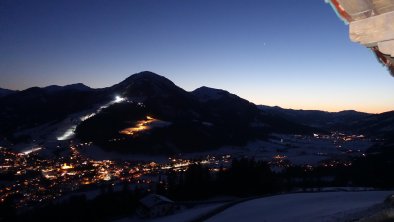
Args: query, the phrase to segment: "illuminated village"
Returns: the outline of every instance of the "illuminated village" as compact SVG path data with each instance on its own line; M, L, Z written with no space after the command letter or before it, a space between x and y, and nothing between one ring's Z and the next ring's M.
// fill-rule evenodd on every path
M211 171L218 171L221 166L227 166L230 162L231 156L225 156L218 158L209 156L202 160L189 160L169 158L168 163L160 164L154 162L144 163L118 162L109 160L99 161L94 160L83 157L78 151L75 145L70 146L70 155L51 160L42 159L34 152L27 154L12 152L2 146L0 150L1 160L0 172L3 177L7 177L14 178L12 183L8 184L2 183L0 193L0 201L3 202L9 197L13 196L15 201L15 207L20 208L54 200L67 194L78 191L95 190L102 184L108 184L115 187L121 183L126 182L131 186L137 186L148 189L153 187L151 183L157 182L158 175L170 170L179 171L185 171L190 164L203 164L210 167Z
M186 171L189 166L193 164L201 164L208 168L211 173L215 173L225 169L231 164L232 158L241 156L244 154L220 155L221 156L208 155L203 158L190 159L171 157L164 163L103 160L96 160L86 157L78 151L81 149L85 149L91 145L91 143L84 143L74 144L70 142L68 155L63 155L59 157L51 159L44 159L37 154L45 147L36 147L28 151L22 152L15 152L3 147L0 148L1 163L0 166L0 173L4 181L1 185L0 194L0 201L4 202L11 196L13 200L16 208L22 209L34 206L59 199L64 196L77 192L85 192L99 189L103 185L107 185L111 186L115 189L119 189L122 184L127 183L130 188L137 187L149 190L154 189L156 183L165 183L165 175L170 171L178 172L181 171ZM365 139L365 137L340 135L336 133L331 136L314 135L315 139L319 138L332 141L340 148L340 144L355 140ZM284 169L293 165L285 153L272 156L268 163L272 168L279 169ZM136 127L127 129L120 131L121 134L132 135L137 132L146 130L155 119L147 116L147 120L138 122ZM352 162L345 158L341 160L327 160L323 161L318 165L326 167L350 166ZM308 164L303 167L310 170L313 166ZM317 156L326 154L321 153L316 153ZM12 182L6 182L8 177Z

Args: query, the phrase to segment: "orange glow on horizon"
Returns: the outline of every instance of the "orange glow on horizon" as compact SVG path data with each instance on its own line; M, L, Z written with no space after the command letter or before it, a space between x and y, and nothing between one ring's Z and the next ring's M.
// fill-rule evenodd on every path
M339 99L335 97L330 98L329 96L318 98L314 97L306 98L308 99L291 100L292 97L288 96L277 96L279 97L263 98L265 99L251 97L250 101L257 105L278 106L285 109L304 110L317 110L331 112L338 112L348 110L356 110L354 111L369 113L374 114L378 114L391 111L394 111L394 102L387 103L385 100L389 100L389 96L386 98L377 99L373 100L370 98L364 98L360 97L356 99L351 99L343 97Z
M310 105L312 104L302 105L286 104L280 105L276 104L274 105L266 105L269 106L278 106L284 109L303 110L317 110L331 112L337 112L349 110L354 110L358 112L363 112L373 114L378 114L386 112L393 111L394 107L386 106L370 106L366 105L350 106L339 106L323 104L319 105L319 104ZM255 103L258 104L260 103Z

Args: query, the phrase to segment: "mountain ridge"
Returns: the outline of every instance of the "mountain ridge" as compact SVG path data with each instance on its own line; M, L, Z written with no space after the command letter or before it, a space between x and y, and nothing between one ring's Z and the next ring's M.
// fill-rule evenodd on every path
M260 109L271 114L280 115L289 120L295 121L296 120L301 123L307 125L317 127L324 128L328 130L336 129L348 130L347 124L349 126L355 122L360 121L365 118L374 114L365 113L352 110L345 110L337 112L332 112L317 110L304 110L288 109L282 108L278 106L271 106L259 105Z
M2 88L0 88L0 98L14 93L18 91Z
M225 90L203 86L189 92L181 88L165 77L149 71L145 71L131 75L119 83L109 87L97 89L93 89L82 84L73 84L65 86L32 87L0 98L0 106L5 108L0 111L0 137L12 138L14 133L22 129L27 129L51 122L61 121L70 115L108 104L98 113L79 124L76 131L78 139L95 143L124 152L130 152L130 147L139 152L144 152L148 149L154 153L169 151L173 152L209 149L226 145L240 145L252 140L264 138L273 133L298 134L310 134L314 132L331 132L331 130L349 130L360 129L359 133L369 133L373 135L389 135L392 130L389 126L394 125L394 119L391 112L376 115L349 110L332 113L324 111L312 110L296 110L257 105ZM166 123L165 126L137 136L129 137L119 135L120 130L131 127L141 121L146 119L148 115ZM120 139L126 143L107 144L115 139Z
M118 84L111 87L112 92L125 97L130 103L121 104L108 108L101 113L84 122L77 127L77 137L86 141L93 141L110 150L117 149L122 152L130 152L130 147L138 151L150 149L155 152L161 152L174 151L178 152L187 151L199 151L227 145L241 145L254 138L265 138L269 132L282 132L311 133L311 129L306 126L302 126L275 116L267 116L258 109L256 105L227 91L205 87L201 87L191 92L186 91L164 77L151 72L143 72L132 75ZM120 136L116 133L121 129L144 120L144 115L170 123L167 127L153 130L134 137ZM219 93L220 97L200 99L210 92ZM130 110L128 112L136 115L126 114L120 110ZM112 122L113 128L106 127L108 122ZM143 108L136 106L136 102L143 104ZM107 142L116 140L124 142ZM96 129L105 129L105 132Z

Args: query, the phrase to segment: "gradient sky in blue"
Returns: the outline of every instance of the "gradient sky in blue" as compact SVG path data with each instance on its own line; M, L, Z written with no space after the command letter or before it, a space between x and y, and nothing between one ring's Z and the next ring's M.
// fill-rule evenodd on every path
M131 74L145 70L149 70L165 76L183 88L189 91L203 85L225 89L258 104L277 105L288 108L319 109L334 111L349 109L371 112L394 110L394 80L369 50L349 40L347 26L337 18L331 7L322 0L100 0L36 0L1 0L0 5L0 88L23 89L33 86L62 85L80 82L92 87L106 87L119 82Z

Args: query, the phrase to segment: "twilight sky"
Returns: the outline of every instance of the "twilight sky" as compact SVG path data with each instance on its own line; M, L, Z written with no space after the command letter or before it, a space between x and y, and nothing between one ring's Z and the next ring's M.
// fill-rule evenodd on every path
M331 7L322 0L35 0L0 0L0 88L25 89L32 86L63 85L80 82L95 88L110 86L123 80L131 74L146 70L152 71L165 76L184 89L190 91L202 85L225 89L257 104L278 105L287 108L336 111L348 109L377 113L394 109L394 80L369 50L349 40L347 27L335 14Z

